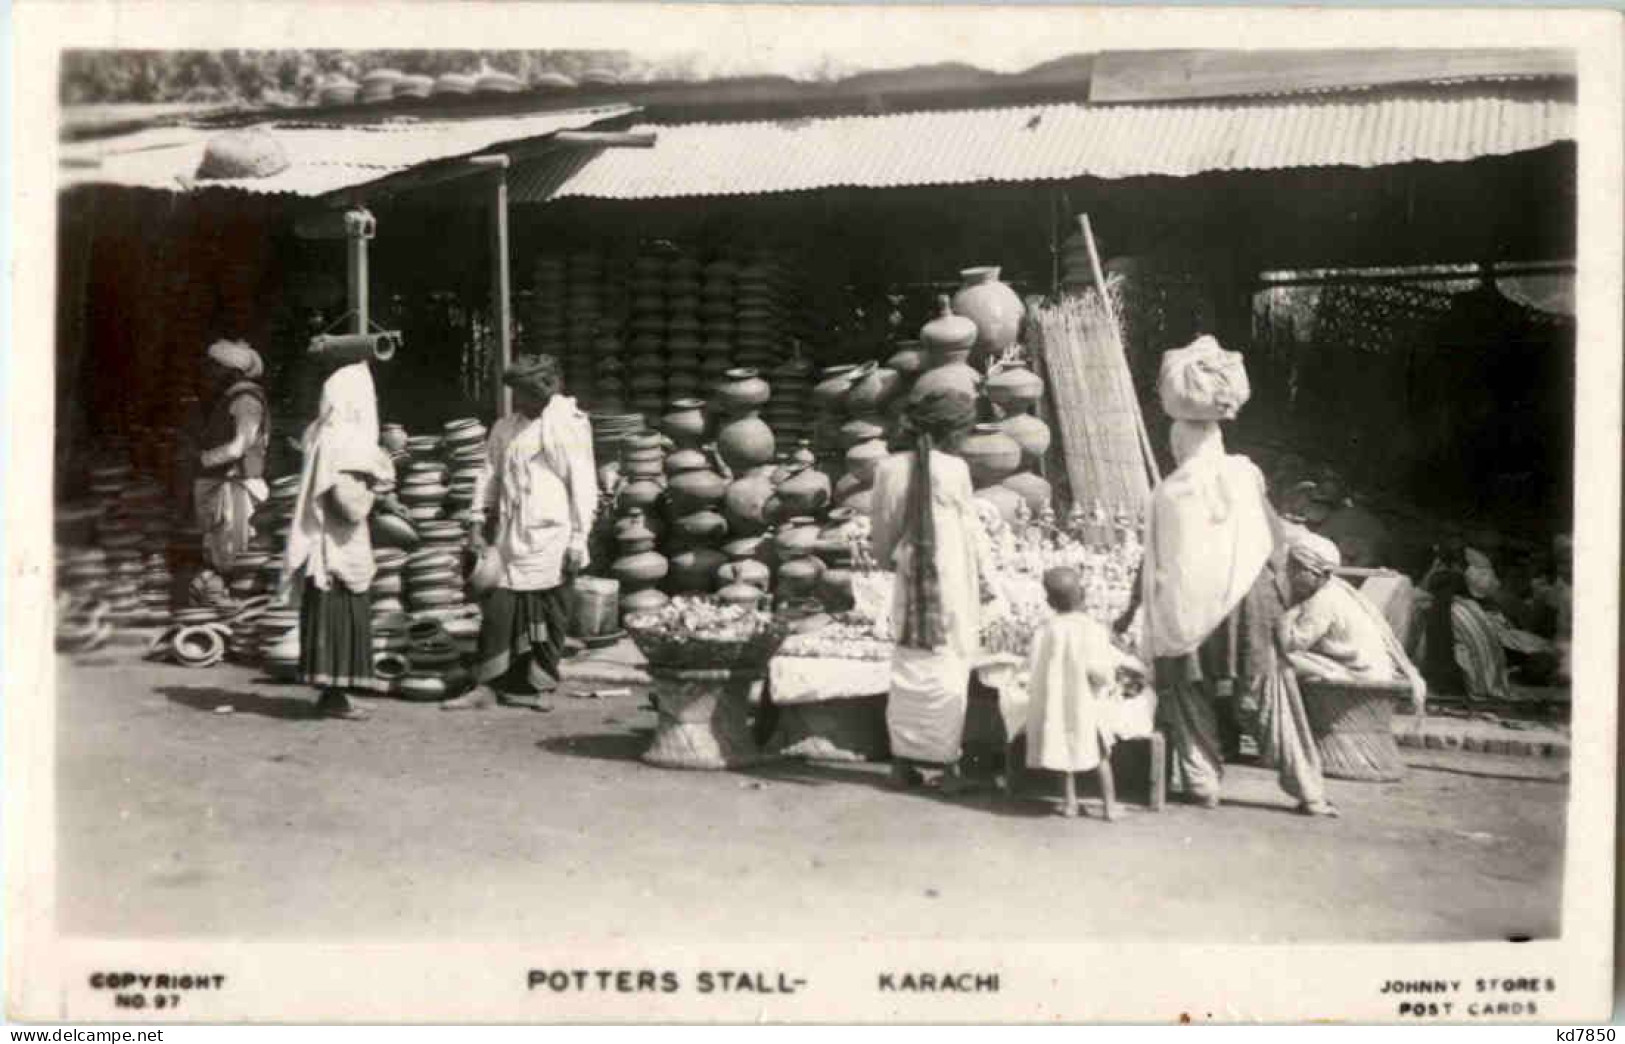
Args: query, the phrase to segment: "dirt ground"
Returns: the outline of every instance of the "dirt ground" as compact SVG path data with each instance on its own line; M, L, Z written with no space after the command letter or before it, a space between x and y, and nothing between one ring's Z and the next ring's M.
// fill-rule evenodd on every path
M78 664L62 659L58 699L60 908L63 929L71 934L483 940L553 937L752 940L906 938L1232 942L1469 940L1557 934L1566 801L1566 761L1407 749L1409 776L1397 784L1330 783L1342 820L1297 817L1267 771L1240 765L1227 774L1227 805L1213 812L1177 805L1114 823L1060 820L1041 798L1010 804L985 793L958 799L888 790L884 766L779 762L748 773L685 773L651 768L636 760L655 721L641 693L607 699L561 698L552 714L507 709L452 715L431 706L376 699L366 723L313 719L305 690L262 683L243 667L195 670L145 664L124 650Z

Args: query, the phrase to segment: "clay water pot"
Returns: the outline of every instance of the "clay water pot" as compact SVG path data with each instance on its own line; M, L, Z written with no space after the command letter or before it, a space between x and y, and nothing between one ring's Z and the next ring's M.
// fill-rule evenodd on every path
M731 415L752 412L771 399L771 387L754 369L742 367L726 371L724 380L717 385L713 402L716 407Z
M670 537L674 545L684 547L713 546L721 542L729 533L725 517L715 510L701 510L685 514L675 519L671 525Z
M613 525L615 537L623 553L636 553L653 548L657 536L649 524L649 519L643 510L634 508L629 511Z
M961 273L962 285L952 299L953 312L974 322L978 332L974 348L982 356L996 356L1014 345L1019 333L1024 310L1020 297L1007 285L999 281L1000 268L993 266L966 268Z
M812 391L812 399L816 408L822 410L837 410L845 400L847 395L855 384L864 375L858 373L858 367L851 364L826 368Z
M693 398L673 400L668 411L661 419L660 430L679 447L697 447L706 435L707 420L704 401Z
M1008 417L999 423L1000 429L1021 447L1024 466L1033 467L1041 460L1051 444L1052 438L1049 426L1037 417L1028 413L1020 413Z
M668 497L673 513L678 517L709 509L723 499L729 486L728 480L709 468L682 472L672 477L667 484Z
M809 553L804 553L782 560L776 572L776 592L781 600L790 600L813 597L825 567L819 559Z
M968 464L973 484L978 489L995 485L1018 470L1022 457L1022 447L995 424L978 424L970 435L963 440L958 453Z
M409 435L401 424L390 423L382 426L380 437L380 445L391 453L405 452Z
M927 369L939 365L952 354L964 352L967 356L976 343L979 332L978 328L972 320L954 313L948 297L938 295L938 315L922 327L920 333L920 342L926 352Z
M621 473L633 478L658 478L664 474L664 465L662 460L658 458L625 461L621 468Z
M898 343L896 351L886 360L885 366L895 371L906 381L911 380L926 368L926 356L919 341L906 341Z
M798 461L788 466L786 476L776 484L774 494L767 507L766 514L769 518L790 518L816 515L828 505L832 491L829 477L806 463Z
M839 429L840 445L844 450L865 442L884 438L886 434L886 427L870 417L858 417L843 423Z
M665 586L669 593L707 593L715 589L717 570L726 564L727 558L721 551L706 547L695 547L680 552L671 558Z
M818 578L815 587L816 595L827 611L834 612L844 612L853 608L855 601L853 590L853 574L850 568L843 566L827 566Z
M754 608L762 606L767 596L764 588L746 583L735 582L726 584L716 594L718 601L726 605L740 605Z
M670 568L668 560L656 551L648 550L623 555L614 561L611 567L611 575L619 581L624 589L634 590L658 583L666 577Z
M1017 524L1020 507L1025 503L1022 494L1002 485L993 485L976 491L975 496L993 504L1005 522L1010 525Z
M766 527L765 506L774 493L771 468L758 466L737 478L729 485L723 500L722 511L728 522L730 532L742 537L759 535Z
M1052 505L1053 495L1051 484L1046 480L1033 472L1022 472L1009 476L1000 483L1001 487L1014 492L1021 496L1026 503L1030 516L1037 517Z
M786 562L794 558L812 555L819 538L819 528L813 518L804 516L792 518L776 530L773 540L773 551L779 562Z
M730 561L719 567L717 573L718 581L727 584L740 583L750 585L765 591L771 582L772 573L769 567L763 562L753 559L747 559L740 561Z
M621 613L623 617L638 613L657 611L665 606L670 600L668 595L656 588L650 587L622 596L620 603Z
M729 557L731 563L754 562L766 565L768 558L768 538L763 535L752 535L732 539L723 546L723 550Z
M845 453L845 462L848 475L854 477L860 485L867 486L872 483L875 471L881 461L887 458L891 453L884 439L872 438L851 447Z
M850 415L857 415L878 413L891 403L902 390L902 378L898 372L886 367L875 367L854 383L844 402L845 411Z
M709 456L701 449L691 447L677 450L666 457L664 463L665 472L669 478L690 471L711 469L713 463Z
M985 381L986 394L991 401L1008 415L1030 412L1042 398L1045 386L1044 381L1023 362L1014 362L1002 365L996 372L990 374Z
M636 509L647 510L657 503L665 491L665 487L658 479L647 477L635 477L626 479L617 494L617 500L621 509Z
M756 411L752 409L732 416L723 424L717 435L717 445L724 461L730 470L737 474L772 461L776 446L775 438L769 426L758 417Z

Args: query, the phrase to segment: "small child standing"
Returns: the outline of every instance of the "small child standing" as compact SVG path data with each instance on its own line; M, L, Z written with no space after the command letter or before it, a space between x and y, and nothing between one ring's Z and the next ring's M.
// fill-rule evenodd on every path
M1026 727L1027 767L1062 773L1064 782L1063 816L1074 819L1078 813L1075 773L1096 771L1108 821L1118 818L1110 759L1114 735L1117 670L1133 662L1114 647L1108 630L1082 611L1084 599L1080 574L1074 569L1062 567L1047 571L1043 579L1049 605L1057 614L1036 632L1028 658L1029 698Z

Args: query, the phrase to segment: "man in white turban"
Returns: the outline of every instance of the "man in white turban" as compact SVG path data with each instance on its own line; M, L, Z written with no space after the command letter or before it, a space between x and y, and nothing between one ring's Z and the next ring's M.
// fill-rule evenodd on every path
M269 494L264 477L270 435L266 394L260 382L264 369L259 355L243 341L217 341L209 347L205 361L208 410L204 424L199 470L194 482L193 499L208 565L221 574L228 571L237 555L243 552L253 536L250 516Z
M1283 653L1300 678L1371 681L1407 681L1412 687L1414 700L1419 710L1425 699L1425 687L1384 616L1354 588L1333 574L1341 563L1337 544L1306 530L1298 530L1289 537L1288 579L1293 603L1278 622L1278 639Z

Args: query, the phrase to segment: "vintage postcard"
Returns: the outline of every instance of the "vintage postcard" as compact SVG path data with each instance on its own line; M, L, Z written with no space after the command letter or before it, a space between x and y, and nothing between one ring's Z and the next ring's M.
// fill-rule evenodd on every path
M1566 1023L1607 1018L1613 973L1621 378L1621 19L1603 11L578 4L129 3L17 4L5 491L6 983L10 1019L78 1023Z

